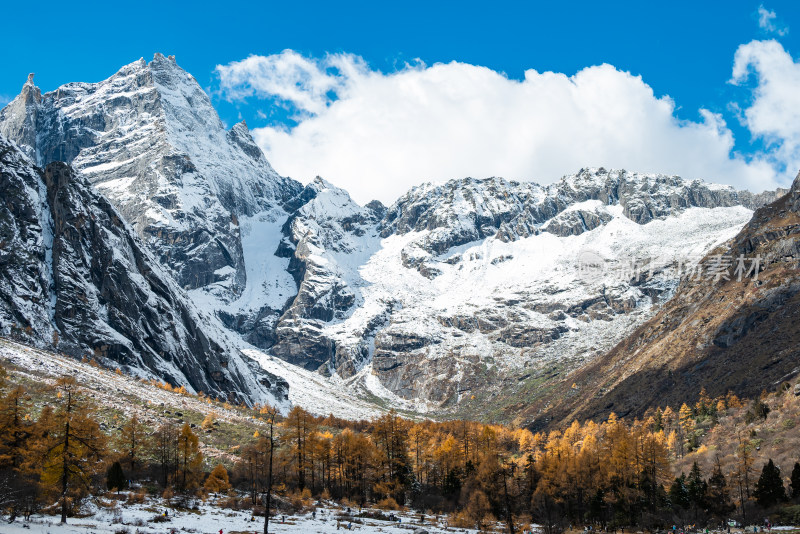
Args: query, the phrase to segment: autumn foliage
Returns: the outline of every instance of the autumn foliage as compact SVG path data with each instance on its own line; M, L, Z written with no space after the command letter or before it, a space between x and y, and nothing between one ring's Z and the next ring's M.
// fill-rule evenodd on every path
M557 534L569 525L592 524L602 528L666 528L673 524L717 525L731 517L750 522L767 513L789 518L800 502L800 427L800 400L789 386L744 402L732 394L713 399L701 392L698 403L652 409L641 419L625 420L612 415L605 421L575 421L543 431L470 421L411 421L392 411L364 422L316 416L296 406L283 418L268 406L242 407L252 425L241 434L251 437L228 447L231 452L220 458L205 458L203 439L225 437L219 426L226 405L198 415L199 429L184 421L162 420L155 423L134 413L110 425L102 424L89 393L70 377L57 380L47 391L47 400L37 406L22 386L14 385L0 372L0 508L10 514L27 514L44 508L66 520L88 496L109 489L120 490L131 484L128 500L140 503L144 484L173 504L186 496L217 498L263 510L266 495L283 507L307 508L318 498L334 500L351 507L374 506L387 510L406 508L449 514L451 526L482 529L497 521L519 531L519 525L537 522L547 534Z

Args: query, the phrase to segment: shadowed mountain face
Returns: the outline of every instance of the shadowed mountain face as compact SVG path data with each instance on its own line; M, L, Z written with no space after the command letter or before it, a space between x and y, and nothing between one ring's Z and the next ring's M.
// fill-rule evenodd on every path
M50 163L44 171L33 165L17 148L0 135L0 181L5 201L0 206L0 234L3 245L0 260L0 315L2 332L41 346L50 346L77 357L86 356L143 376L155 377L190 389L233 400L284 401L286 384L262 371L240 354L208 317L204 317L149 252L111 204L65 163Z
M173 59L157 54L149 64L142 60L127 65L109 79L96 83L71 83L42 95L30 76L19 96L0 112L0 132L15 142L40 167L57 160L69 163L111 201L185 288L195 288L214 284L229 296L239 294L246 282L237 219L278 205L299 193L300 185L277 175L253 141L245 123L239 123L227 132L207 96L192 76L181 69Z
M8 279L25 279L7 319L18 333L30 328L40 342L52 342L53 326L68 322L74 337L59 342L108 354L132 367L152 368L160 353L203 353L197 360L172 360L160 376L185 375L204 387L217 387L213 380L237 346L256 347L373 401L414 411L507 419L562 393L561 380L600 357L652 317L676 290L680 279L667 268L684 252L701 255L736 235L758 207L777 198L775 193L754 194L680 177L602 169L584 169L547 186L495 178L458 180L415 187L390 206L356 204L347 192L319 178L305 185L276 174L242 122L226 130L199 84L171 58L157 54L150 63L140 59L99 83L71 83L43 95L29 77L20 95L0 112L0 131L41 168L59 159L70 165L84 193L65 203L74 211L82 203L105 206L140 238L139 255L122 254L143 277L93 279L91 269L67 277L97 290L69 307L54 300L53 261L76 266L114 260L129 241L109 232L91 233L80 225L74 250L56 248L47 228L58 226L50 214L62 170L13 185L38 192L39 204L7 206L7 233L17 252L3 256ZM148 295L177 295L209 328L194 329L195 319L183 321L188 338L165 324L136 325ZM611 269L594 278L585 278L580 259L586 252ZM94 306L95 299L113 300L120 287L143 281L150 293L125 292L112 307ZM735 324L714 344L731 343L737 337ZM626 264L644 267L649 276L633 276ZM222 354L198 374L208 354ZM245 384L232 377L231 389L244 392ZM244 380L251 373L243 368L234 374ZM663 263L642 263L658 255ZM169 341L158 340L161 327Z
M678 405L688 399L696 398L703 387L713 396L731 390L741 395L755 396L765 389L772 389L800 374L800 173L787 195L755 211L752 218L732 240L713 250L704 258L705 274L699 278L683 279L675 294L652 319L646 322L608 353L566 378L565 383L576 383L576 391L543 411L535 407L528 415L541 421L605 416L612 411L622 415L640 415L650 406ZM727 275L716 279L715 265L725 265Z

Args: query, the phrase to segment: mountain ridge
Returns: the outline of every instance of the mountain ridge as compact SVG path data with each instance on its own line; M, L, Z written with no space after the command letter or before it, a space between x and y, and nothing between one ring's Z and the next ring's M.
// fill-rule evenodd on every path
M390 206L354 203L347 192L319 178L305 185L276 174L242 121L226 131L203 89L173 59L157 53L149 64L139 59L103 82L69 84L42 95L30 77L17 98L0 111L0 133L7 134L40 163L58 154L110 201L201 313L218 320L230 335L380 403L413 404L420 413L464 414L490 402L501 408L542 399L555 376L565 376L603 354L655 314L678 287L679 279L669 272L679 253L703 254L735 235L750 220L752 209L774 199L781 191L757 193L671 176L589 167L547 186L498 178L456 180L414 187ZM614 271L602 279L585 280L578 259L589 250L610 266L639 261L649 277L622 276ZM660 255L662 263L646 262Z
M679 397L696 398L703 387L712 395L732 392L754 396L800 374L796 342L800 333L797 326L800 315L800 243L800 176L799 172L788 193L755 211L753 217L732 240L709 252L702 261L713 262L717 258L731 258L727 278L689 278L682 281L674 296L657 315L639 327L611 351L565 379L576 384L580 391L572 399L560 399L554 406L533 408L540 418L559 420L605 417L611 410L621 415L640 415L649 407L674 402ZM744 259L744 270L737 276L738 258ZM614 377L601 383L592 377Z
M4 254L0 266L0 312L2 333L78 357L89 357L132 374L163 379L169 383L234 401L284 403L286 385L282 380L258 369L208 319L198 312L109 202L63 162L51 163L43 170L36 167L0 134L0 172L5 200L0 210Z

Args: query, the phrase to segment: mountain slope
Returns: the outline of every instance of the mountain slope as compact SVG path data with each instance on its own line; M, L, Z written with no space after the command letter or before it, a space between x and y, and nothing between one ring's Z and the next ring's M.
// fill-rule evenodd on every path
M771 389L800 374L800 239L800 178L799 174L788 194L754 212L753 217L732 240L710 252L704 259L703 276L685 278L670 301L652 318L607 354L567 379L580 388L580 393L543 411L544 418L599 417L613 410L619 414L640 414L649 406L679 403L679 399L695 399L704 386L712 397L731 390L741 395L756 396L764 389ZM727 258L727 279L708 272L721 258ZM740 256L743 260L744 272L737 273ZM757 278L754 259L759 257Z
M737 234L758 206L775 199L774 192L759 195L678 177L602 169L584 169L549 186L508 181L501 178L464 179L415 187L388 208L376 202L360 207L346 192L319 178L304 186L274 172L243 123L226 130L199 84L170 58L157 54L150 63L136 61L100 83L71 83L42 95L30 77L19 96L0 112L0 129L41 165L56 159L67 161L107 199L155 255L166 276L188 293L192 305L236 347L268 353L377 404L431 413L505 418L558 394L562 379L605 353L655 315L681 281L673 268L683 254L701 256ZM32 251L24 275L31 301L13 307L21 323L45 329L63 312L48 304L48 246ZM45 212L14 213L16 240L47 240ZM92 316L81 320L92 328Z
M91 181L115 206L170 269L183 287L196 288L212 284L229 299L241 294L246 276L239 235L238 218L278 206L299 192L299 183L278 176L255 144L243 122L226 131L209 100L194 78L177 65L174 58L156 54L150 63L140 60L124 67L110 78L99 83L71 83L42 95L30 76L19 96L0 112L0 132L23 147L40 167L57 160L68 163Z
M666 268L683 249L700 255L712 246L733 236L752 215L748 207L759 201L750 194L673 177L589 168L547 187L495 179L467 179L413 189L389 208L380 224L381 242L359 269L364 303L354 305L341 320L331 320L324 330L338 348L369 355L361 385L380 383L375 392L379 397L387 391L404 399L420 401L421 409L479 411L484 406L525 402L553 375L582 365L611 347L652 314L678 283ZM608 265L618 268L604 279L582 280L579 259L583 251L597 251ZM633 259L644 268L649 257L659 259L650 280L626 278L620 268Z
M109 202L64 163L52 163L43 171L35 167L16 147L0 135L0 173L5 201L0 208L0 228L3 244L0 262L0 304L1 332L40 346L52 346L73 356L89 356L132 373L157 377L193 390L233 400L281 403L286 396L285 383L259 369L250 359L241 355L211 318L202 315L147 250Z

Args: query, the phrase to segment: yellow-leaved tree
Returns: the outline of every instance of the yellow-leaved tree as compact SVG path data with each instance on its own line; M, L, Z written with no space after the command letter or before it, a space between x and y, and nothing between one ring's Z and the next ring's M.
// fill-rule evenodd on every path
M0 397L0 509L11 508L13 512L25 497L32 495L35 491L35 474L38 464L29 453L34 434L34 424L29 420L30 400L22 387L18 386L13 388L6 394Z
M46 492L58 495L61 509L61 523L66 523L71 505L89 493L92 476L102 470L106 444L106 437L101 431L97 422L91 415L92 410L81 389L73 377L65 377L57 380L55 387L56 397L56 407L48 424L50 428L42 429L42 438L37 445L42 462L41 482Z
M204 487L206 491L213 493L220 493L228 491L231 487L227 470L222 464L218 464L209 475L205 482Z
M133 414L122 427L117 440L117 446L119 451L122 455L122 460L128 464L131 475L132 477L140 465L142 456L147 444L147 433L144 426L136 414Z
M192 430L189 424L185 423L181 429L178 439L178 456L179 482L181 490L188 490L198 488L202 476L203 456L199 449L199 440Z

